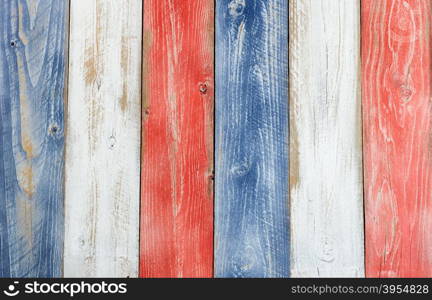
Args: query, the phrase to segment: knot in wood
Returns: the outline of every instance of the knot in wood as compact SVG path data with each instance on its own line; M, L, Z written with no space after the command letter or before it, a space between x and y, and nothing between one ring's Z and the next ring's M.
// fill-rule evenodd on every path
M205 83L201 83L199 86L200 93L202 94L206 94L208 89L207 85Z
M242 164L237 164L232 167L231 169L231 173L235 176L241 177L242 176L246 175L249 171L250 167L248 163L240 163Z
M234 1L230 2L228 6L230 15L234 17L236 17L242 15L244 11L245 5L245 1L243 0L232 0Z
M54 123L55 124L51 124L48 129L48 133L49 135L54 136L58 135L60 131L60 126L59 128L58 124Z

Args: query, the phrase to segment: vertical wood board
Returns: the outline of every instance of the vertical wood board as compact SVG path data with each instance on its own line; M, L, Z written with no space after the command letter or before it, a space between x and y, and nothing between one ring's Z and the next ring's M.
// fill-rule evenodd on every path
M215 193L215 277L287 277L289 273L289 231L288 208L288 0L221 0L216 2L216 146L215 158L216 172Z
M164 1L150 0L144 2L144 44L142 164L141 195L141 220L140 277L211 277L213 273L213 126L214 74L213 68L214 5L212 0L193 1L175 0Z
M58 277L62 275L63 240L64 218L63 210L64 146L64 87L67 46L68 0L20 1L5 0L0 2L0 178L0 277Z
M110 0L74 0L71 5L69 86L66 155L66 178L65 191L66 219L64 271L66 277L136 277L138 273L140 146L140 120L142 17L142 0L126 0L122 1Z
M371 277L432 277L432 259L430 252L432 245L432 203L431 195L432 187L431 124L432 120L431 101L431 32L432 4L429 0L409 1L396 0L388 1L362 0L362 45L364 152L364 158L366 234L366 276Z
M362 175L361 114L360 81L360 0L297 0L290 2L290 42L289 46L290 66L290 192L291 218L291 276L296 277L364 277L364 261Z

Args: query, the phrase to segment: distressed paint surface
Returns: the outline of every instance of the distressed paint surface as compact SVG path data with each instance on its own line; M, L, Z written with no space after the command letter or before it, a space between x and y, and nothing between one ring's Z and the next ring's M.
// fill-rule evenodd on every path
M215 236L215 277L287 277L289 273L289 230L288 205L288 0L221 0L216 2L216 149L215 163L216 167Z
M296 277L364 277L363 208L360 77L360 0L297 0L290 2L290 115L290 191L291 217L291 276Z
M58 0L28 1L21 0L17 1L5 0L0 2L0 178L0 277L59 277L62 273L63 239L64 219L63 214L64 126L64 85L67 44L68 1Z
M142 164L141 202L140 277L211 277L213 272L213 183L212 179L213 159L213 111L214 89L213 67L214 5L212 0L193 1L175 0L164 1L150 0L144 2L144 44Z
M432 4L429 0L407 1L398 0L384 1L362 0L362 49L364 141L366 240L366 276L371 277L432 277L432 259L430 252L432 245L432 210L431 193L432 189L431 122L431 32Z
M134 277L138 276L139 221L140 133L140 117L142 18L142 0L93 0L74 0L71 5L69 85L66 154L65 212L66 216L65 249L64 272L66 277Z

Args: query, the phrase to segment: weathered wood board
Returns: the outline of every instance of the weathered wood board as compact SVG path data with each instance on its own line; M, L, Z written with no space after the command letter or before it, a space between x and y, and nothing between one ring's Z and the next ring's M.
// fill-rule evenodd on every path
M93 0L75 0L71 2L70 45L66 154L65 205L66 220L64 273L66 277L136 277L138 273L139 233L139 216L141 87L142 0Z
M360 277L364 275L363 205L362 166L361 108L360 73L360 0L297 0L290 2L290 41L289 46L290 68L290 179L291 231L291 276L296 277Z
M64 145L64 87L67 50L68 0L20 1L0 0L0 176L0 277L60 277L62 271L64 215L63 211Z
M216 169L215 198L215 277L285 277L289 275L289 251L288 186L288 0L221 0L216 2L216 129L215 165Z
M177 0L162 1L156 0L146 0L144 4L144 18L143 129L141 204L140 277L211 277L213 272L213 147L214 54L214 5L212 0L191 1Z
M432 114L431 107L431 34L432 4L429 0L407 1L400 0L382 1L362 0L362 48L364 151L366 246L366 276L371 277L432 277L432 261L430 251L432 244L432 176L431 135Z

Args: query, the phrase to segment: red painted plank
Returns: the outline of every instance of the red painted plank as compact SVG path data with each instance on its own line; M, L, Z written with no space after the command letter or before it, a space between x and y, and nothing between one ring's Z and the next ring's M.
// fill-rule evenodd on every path
M432 19L431 0L392 0L386 1L362 0L362 42L364 141L365 208L366 218L366 274L370 277L401 277L432 276L432 257L430 253L432 245L432 143L431 124L432 120L431 101L431 44L430 23Z
M175 0L166 1L148 0L144 2L144 77L143 94L144 100L143 122L141 234L140 241L140 277L211 277L213 272L213 147L213 102L214 98L213 39L214 8L212 0L193 1Z

